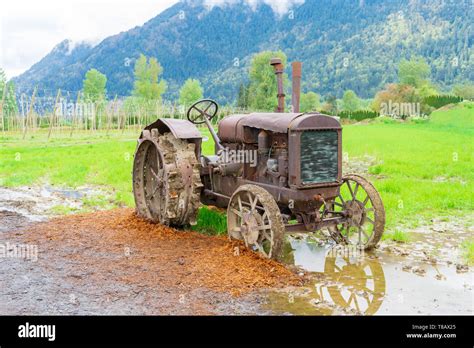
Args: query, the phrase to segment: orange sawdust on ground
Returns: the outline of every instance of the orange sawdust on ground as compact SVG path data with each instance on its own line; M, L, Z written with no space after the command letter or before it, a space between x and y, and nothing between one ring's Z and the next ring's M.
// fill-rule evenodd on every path
M301 279L291 271L275 261L266 259L246 249L241 243L229 241L226 237L208 236L195 232L183 231L148 222L136 216L132 209L116 209L114 210L61 217L34 226L26 231L28 241L39 245L40 252L60 252L66 260L83 270L89 270L86 281L99 282L111 279L153 287L168 288L172 291L182 289L206 288L238 295L259 289L297 285L301 285Z

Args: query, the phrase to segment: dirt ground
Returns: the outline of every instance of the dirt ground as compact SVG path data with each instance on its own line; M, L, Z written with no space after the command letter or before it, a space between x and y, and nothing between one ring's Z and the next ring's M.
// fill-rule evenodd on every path
M224 237L212 237L193 232L180 231L147 222L136 217L132 208L107 211L56 218L24 227L24 221L11 217L15 213L2 212L2 226L10 226L10 230L0 233L0 243L9 243L15 247L27 245L37 247L37 257L26 259L12 257L2 259L0 266L4 286L0 287L0 313L5 314L253 314L261 312L259 290L271 288L302 284L302 278L276 262L264 259L235 243L231 243Z
M87 195L89 191L69 191L34 187L17 189L0 188L0 309L0 315L44 314L89 315L150 315L277 314L281 315L304 314L320 315L421 314L448 314L473 315L473 270L465 264L458 246L473 234L474 226L463 219L433 219L432 224L410 229L410 243L398 243L390 240L382 241L377 249L362 257L332 256L330 241L308 235L289 236L285 248L285 266L262 258L223 237L212 237L193 232L176 230L148 223L136 217L132 209L120 209L54 218L51 208L57 205L81 208L81 195Z

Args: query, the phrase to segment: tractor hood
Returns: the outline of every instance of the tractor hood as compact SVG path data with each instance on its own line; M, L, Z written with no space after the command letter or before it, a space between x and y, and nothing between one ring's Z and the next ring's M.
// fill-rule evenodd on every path
M244 141L244 128L252 128L260 130L265 130L278 133L287 133L293 130L312 130L335 129L342 129L339 121L334 117L324 115L317 113L253 113L245 115L241 114L237 115L232 115L225 118L219 123L219 136L222 142L239 142Z

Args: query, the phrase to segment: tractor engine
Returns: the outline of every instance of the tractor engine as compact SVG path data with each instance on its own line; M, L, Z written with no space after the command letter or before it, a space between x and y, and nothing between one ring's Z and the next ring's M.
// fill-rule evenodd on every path
M218 168L227 168L213 171L212 182L212 189L225 195L231 195L238 181L258 183L274 195L281 206L288 205L295 211L312 211L322 204L324 199L334 198L338 193L338 187L341 182L341 126L335 118L315 113L256 113L247 115L233 115L225 118L219 124L218 135L224 150L220 151L221 155L216 159ZM314 196L322 197L315 201Z

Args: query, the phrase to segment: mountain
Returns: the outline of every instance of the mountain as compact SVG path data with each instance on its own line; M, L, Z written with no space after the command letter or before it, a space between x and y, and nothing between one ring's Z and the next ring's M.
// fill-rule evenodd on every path
M397 81L397 67L400 60L414 55L423 56L432 67L432 80L442 89L447 89L456 82L474 80L474 58L472 25L474 14L471 0L450 1L446 0L309 0L296 2L289 12L279 13L261 1L253 1L251 5L241 0L229 0L226 4L208 7L205 0L183 0L164 11L143 25L107 38L94 47L85 43L74 45L68 40L62 42L40 61L13 81L23 91L31 91L34 85L52 95L57 88L70 91L80 91L85 73L91 68L95 68L108 76L107 90L109 95L128 96L133 88L133 61L141 54L157 57L164 68L164 76L169 85L165 98L176 98L181 84L189 77L200 79L205 89L205 94L222 102L230 102L235 99L240 84L246 81L250 59L253 54L262 50L283 50L291 61L300 59L303 63L303 91L313 90L324 95L332 94L340 97L345 89L351 89L364 98L372 97L385 83Z

